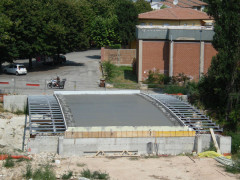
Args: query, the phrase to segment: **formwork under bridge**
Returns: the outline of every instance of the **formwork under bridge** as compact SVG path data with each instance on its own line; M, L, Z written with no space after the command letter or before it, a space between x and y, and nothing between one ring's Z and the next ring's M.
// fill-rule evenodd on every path
M47 135L60 134L65 132L66 128L66 124L64 118L61 108L55 96L46 96L42 95L40 96L28 96L28 100L29 120L29 125L30 135L38 135L36 134Z
M179 121L181 125L190 127L194 130L199 133L209 133L209 129L211 128L216 132L221 132L224 130L218 126L220 125L217 125L207 116L202 112L188 103L181 100L172 95L160 94L146 94L142 93L143 96L145 96L149 97L153 99L158 103L160 104L166 109Z

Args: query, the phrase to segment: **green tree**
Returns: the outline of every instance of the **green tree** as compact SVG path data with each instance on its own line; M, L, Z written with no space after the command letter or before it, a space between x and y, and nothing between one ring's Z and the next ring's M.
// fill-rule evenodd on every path
M199 89L202 101L207 108L212 109L216 113L218 118L223 120L229 128L236 130L240 122L239 114L240 112L240 67L240 11L240 0L209 0L209 4L208 11L209 15L213 16L215 20L215 24L214 28L215 34L213 40L213 45L218 52L218 54L212 60L211 66L208 71L208 74L200 81L199 85Z
M86 33L85 35L86 21L86 13L84 16L83 11L83 7L80 1L76 0L60 0L58 1L53 1L54 3L53 7L56 8L55 10L57 13L55 17L54 18L54 22L52 23L57 24L63 26L62 33L61 33L61 29L58 29L60 34L60 35L65 33L65 36L62 38L66 38L61 42L59 42L63 45L59 49L59 51L63 50L70 51L85 49L89 47L89 39L87 35ZM56 38L56 45L60 43L58 42L57 41L58 37L54 37L54 34L52 37Z
M120 0L116 5L115 10L118 20L118 32L123 45L126 45L131 41L135 39L135 35L136 27L138 20L138 14L133 2L129 0Z
M115 3L118 1L110 0L88 0L88 1L91 5L91 7L94 13L95 13L95 17L100 16L104 18L108 18L112 16L113 14L114 16L114 11Z
M50 0L13 0L15 1L7 0L2 0L1 3L2 12L9 18L9 22L13 22L10 30L12 39L15 41L10 44L17 46L17 51L19 54L18 58L29 58L29 65L31 68L32 62L32 58L39 54L50 55L58 54L81 49L85 49L89 47L89 40L86 28L87 21L90 20L89 16L91 16L92 12L89 7L91 6L86 1L70 0L60 0L56 1Z
M137 9L137 13L139 14L142 13L152 11L152 9L150 3L144 0L137 0L134 5L135 5L136 9Z
M116 16L112 16L111 18L107 18L97 17L95 19L92 23L91 25L92 27L91 37L94 42L99 47L107 46L111 46L114 44L120 43L120 39L117 33L117 26L118 22Z
M15 43L15 40L13 36L11 31L13 24L13 23L9 17L3 13L3 9L4 9L3 5L5 1L6 0L4 0L0 2L0 52L1 56L0 57L0 71L3 63L7 61L8 62L12 62L13 59L18 56L18 54Z

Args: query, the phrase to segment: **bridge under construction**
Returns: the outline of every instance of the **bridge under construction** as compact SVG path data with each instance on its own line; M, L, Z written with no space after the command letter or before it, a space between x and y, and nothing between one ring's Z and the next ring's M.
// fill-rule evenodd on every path
M183 152L191 152L197 149L196 142L202 141L201 148L198 143L198 149L203 149L210 145L211 137L208 133L211 127L216 134L220 134L223 130L210 119L205 114L178 97L170 95L156 93L152 94L140 93L140 91L127 91L58 91L52 96L28 96L29 122L29 131L32 138L28 146L34 148L33 153L39 151L35 147L37 141L44 143L48 137L54 141L57 147L56 150L59 154L72 155L84 155L97 153L98 151L113 153L125 151L140 154L157 152L164 154L179 154ZM224 136L217 135L219 141L224 141Z

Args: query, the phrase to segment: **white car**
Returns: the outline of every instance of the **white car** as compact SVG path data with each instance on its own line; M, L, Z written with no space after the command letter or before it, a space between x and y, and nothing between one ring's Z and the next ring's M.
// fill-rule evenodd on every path
M18 75L23 74L27 74L27 70L23 64L12 64L10 65L6 67L5 67L3 71L6 73L9 73Z

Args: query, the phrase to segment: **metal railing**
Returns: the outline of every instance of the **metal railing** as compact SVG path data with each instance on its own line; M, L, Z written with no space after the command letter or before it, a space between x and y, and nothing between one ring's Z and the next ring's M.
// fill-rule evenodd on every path
M209 132L209 128L211 128L216 132L221 132L224 130L218 126L220 125L217 125L207 116L194 107L189 104L190 103L184 102L182 101L173 96L164 94L143 94L153 99L165 107L182 125L187 126L198 132L202 133Z
M57 100L54 96L28 96L29 119L29 127L30 133L31 135L40 134L51 134L64 133L66 129L64 120L62 112Z

